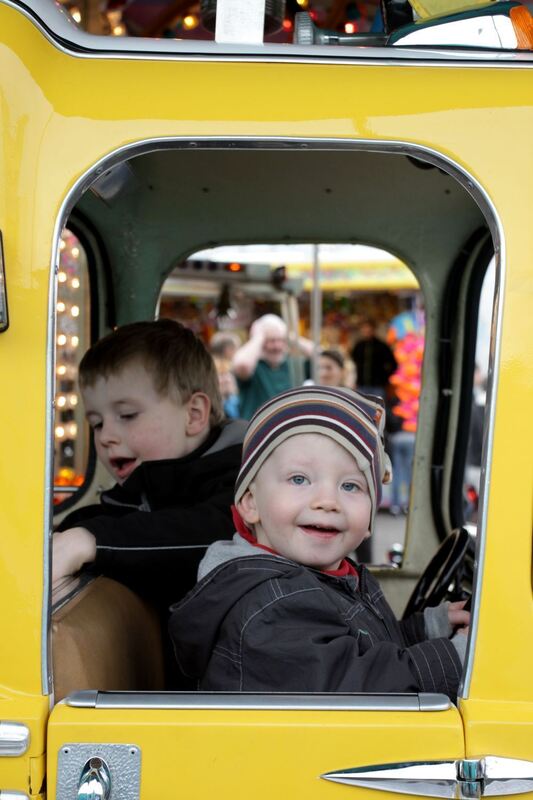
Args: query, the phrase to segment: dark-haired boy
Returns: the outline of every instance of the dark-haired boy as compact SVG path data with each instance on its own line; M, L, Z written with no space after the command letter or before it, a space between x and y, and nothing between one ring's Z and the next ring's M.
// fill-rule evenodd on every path
M115 487L101 494L101 504L78 509L67 517L53 538L52 581L77 572L84 564L93 564L98 571L129 586L162 609L187 592L195 582L198 564L209 544L221 536L230 538L233 532L230 509L235 478L239 469L244 423L224 420L215 365L201 341L180 323L168 319L122 326L93 345L82 359L78 376L87 419L93 431L97 457L116 481Z

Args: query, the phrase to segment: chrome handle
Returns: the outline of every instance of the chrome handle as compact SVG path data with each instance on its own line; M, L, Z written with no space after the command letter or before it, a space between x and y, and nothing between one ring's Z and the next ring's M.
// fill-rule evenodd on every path
M505 796L533 791L533 762L529 761L492 756L476 759L461 759L454 761L413 762L373 765L363 767L339 770L321 775L324 780L372 789L421 796L465 800L476 798Z
M111 776L106 762L102 759L98 757L93 757L87 761L82 771L79 783L77 796L79 800L109 800L111 789Z
M28 749L30 742L30 732L28 727L24 724L16 722L0 721L0 757L17 757L25 754Z

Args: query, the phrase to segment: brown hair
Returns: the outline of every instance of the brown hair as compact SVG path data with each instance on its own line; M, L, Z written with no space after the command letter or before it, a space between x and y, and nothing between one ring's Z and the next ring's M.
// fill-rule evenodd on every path
M340 351L331 349L326 349L321 351L319 355L328 358L337 364L342 370L345 366L344 357Z
M167 395L174 389L178 391L182 403L186 403L195 392L204 392L211 400L210 422L211 426L219 424L224 417L218 383L218 377L213 360L202 342L194 333L179 322L168 319L154 321L136 322L119 327L92 345L82 358L79 367L79 382L81 387L93 385L98 378L117 374L126 366L134 362L140 363L152 377L156 391L161 395Z

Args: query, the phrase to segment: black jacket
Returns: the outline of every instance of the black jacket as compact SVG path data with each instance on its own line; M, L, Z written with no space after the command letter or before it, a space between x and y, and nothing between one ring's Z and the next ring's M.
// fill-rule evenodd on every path
M423 615L418 613L405 622L396 620L377 582L364 566L358 566L359 577L334 577L274 555L260 554L254 553L220 563L201 580L189 595L171 609L170 631L178 664L184 675L196 679L201 690L311 692L438 692L456 698L462 668L459 656L452 642L445 638L426 640ZM231 543L222 542L223 549L231 553Z
M97 554L93 569L125 584L163 609L184 595L195 584L198 565L208 545L221 538L230 538L234 531L230 508L233 502L234 486L241 459L242 440L247 423L240 421L231 422L213 430L207 441L193 452L182 458L147 462L142 463L122 485L117 484L110 490L102 493L101 504L78 509L62 520L59 531L81 525L96 537Z
M384 342L376 337L360 340L354 347L350 354L356 366L358 387L386 387L390 377L397 368L397 363L391 348Z

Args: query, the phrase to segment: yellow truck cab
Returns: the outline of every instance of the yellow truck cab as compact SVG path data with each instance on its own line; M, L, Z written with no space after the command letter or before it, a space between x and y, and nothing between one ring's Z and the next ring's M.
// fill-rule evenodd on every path
M0 289L1 437L0 799L175 798L371 798L377 791L449 798L520 794L533 797L533 684L532 503L533 385L531 336L533 228L533 49L527 6L504 2L439 16L419 6L416 20L382 39L332 42L304 18L294 45L264 44L220 33L215 43L94 36L78 29L63 9L45 0L0 0L0 229L3 241ZM90 605L91 586L78 579L57 599L51 587L51 532L67 511L94 501L106 481L91 453L75 388L75 371L84 347L117 325L156 316L167 276L187 291L178 267L199 251L228 244L367 244L386 250L410 268L423 297L426 325L422 388L403 564L372 566L398 616L410 599L430 604L453 588L471 596L473 614L458 704L439 694L237 694L168 691L161 678L161 638L145 605L119 601L112 591ZM464 478L482 287L491 274L489 364L477 522L464 534ZM85 456L75 481L63 477L57 468L58 448L77 438ZM57 394L58 375L72 382ZM478 31L498 31L489 43Z

